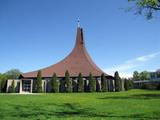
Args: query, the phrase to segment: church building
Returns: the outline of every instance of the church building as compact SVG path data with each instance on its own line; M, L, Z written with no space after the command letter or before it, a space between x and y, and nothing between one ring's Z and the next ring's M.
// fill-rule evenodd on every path
M85 91L87 91L88 85L88 81L89 73L92 73L93 76L96 80L96 91L100 91L101 89L101 77L102 73L104 73L108 83L106 87L108 88L108 91L114 91L114 78L111 76L107 74L96 65L91 58L87 51L86 46L85 48L84 34L83 30L79 25L77 28L77 32L75 45L73 49L70 54L61 61L48 67L44 68L41 69L42 79L42 86L43 92L50 92L51 90L51 79L53 75L53 73L56 73L57 76L59 81L59 91L62 92L64 91L64 84L65 72L68 71L72 80L73 85L73 92L75 91L76 93L76 88L77 80L79 73L81 73L83 77L84 83L84 87ZM35 82L34 82L37 78L37 76L38 70L36 71L34 71L21 74L18 80L14 80L15 81L16 91L20 93L32 93L34 90L34 86ZM9 88L11 85L13 80L9 80L8 79L7 86L7 93L9 89Z

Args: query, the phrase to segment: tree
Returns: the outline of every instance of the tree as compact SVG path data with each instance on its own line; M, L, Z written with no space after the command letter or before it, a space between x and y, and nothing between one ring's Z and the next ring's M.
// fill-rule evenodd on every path
M37 74L36 85L36 91L37 93L41 93L42 91L42 79L41 70L39 70Z
M59 92L59 87L57 79L56 73L53 73L53 75L51 81L52 92L56 93Z
M104 92L108 91L108 86L106 78L104 73L102 73L101 78L101 91Z
M114 76L115 82L115 90L116 92L121 91L121 77L120 79L118 71L116 71Z
M0 94L2 91L2 74L0 72Z
M153 18L154 15L153 14L158 11L160 11L160 0L128 0L129 2L133 2L134 4L135 5L131 7L131 11L132 10L136 11L136 15L137 14L143 15L144 14L148 20Z
M2 92L6 92L6 85L8 77L7 78L6 74L0 74L0 91Z
M69 74L68 69L65 73L65 80L66 92L70 93L71 91L72 93L72 81Z
M78 78L78 92L84 92L84 83L83 78L81 73L79 73Z
M0 79L0 94L1 92L1 83L2 81ZM0 75L1 77L1 73Z
M140 76L138 72L139 71L134 71L133 76L133 80L136 81L140 80Z
M16 69L12 69L8 71L4 74L9 78L7 79L18 79L20 75L22 72L20 70Z
M9 91L7 92L11 93L15 93L15 80L13 80L11 86L9 87Z
M134 87L134 83L132 79L129 79L129 89L133 89Z
M133 87L133 80L129 79L124 79L124 87L126 91L132 89Z
M129 89L129 83L127 79L124 79L124 87L127 92Z
M146 71L144 71L140 73L140 80L149 80L150 78L150 76L148 72Z
M96 90L96 81L94 77L93 78L92 73L90 73L89 76L89 92L95 92Z

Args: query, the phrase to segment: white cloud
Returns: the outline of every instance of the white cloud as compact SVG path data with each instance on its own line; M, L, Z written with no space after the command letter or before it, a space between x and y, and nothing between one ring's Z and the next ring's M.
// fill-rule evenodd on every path
M126 61L126 63L140 62L145 62L150 60L154 58L159 55L160 55L160 52L155 52L157 53L153 53L151 54L138 57L137 58Z
M115 71L119 71L119 72L122 78L123 77L132 77L132 74L134 70L132 69L137 68L146 64L147 62L148 61L149 61L155 58L159 55L160 55L160 52L157 52L155 53L142 56L129 60L126 61L122 64L114 66L113 67L104 69L105 72L109 74L113 75Z

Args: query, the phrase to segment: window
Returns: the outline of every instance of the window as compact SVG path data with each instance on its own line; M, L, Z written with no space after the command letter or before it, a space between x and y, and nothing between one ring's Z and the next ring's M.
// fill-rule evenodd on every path
M157 78L160 78L160 72L157 72Z
M155 79L155 73L151 73L150 75L151 79Z

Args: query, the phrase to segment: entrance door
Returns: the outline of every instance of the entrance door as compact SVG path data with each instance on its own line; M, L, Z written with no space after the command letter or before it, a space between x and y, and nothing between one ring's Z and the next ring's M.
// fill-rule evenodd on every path
M25 92L30 92L31 90L31 80L22 80L22 91Z

